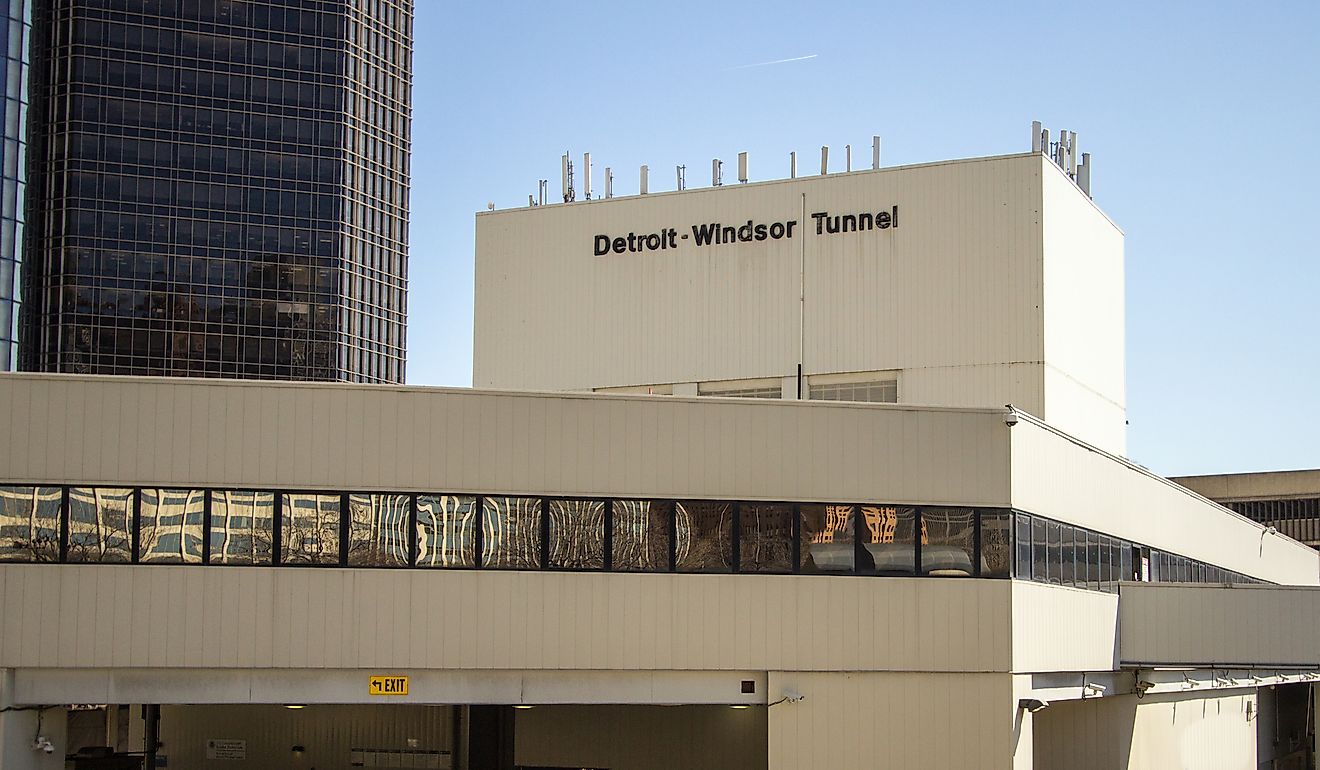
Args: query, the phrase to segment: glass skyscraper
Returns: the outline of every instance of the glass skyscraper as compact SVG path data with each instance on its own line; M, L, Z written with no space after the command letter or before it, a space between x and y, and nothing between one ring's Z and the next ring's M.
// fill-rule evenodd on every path
M3 54L5 92L0 102L0 124L3 128L3 139L0 145L0 372L17 369L17 347L20 305L20 263L22 256L26 155L26 136L28 101L28 61L32 0L0 0L4 28L0 38Z
M412 31L412 0L49 0L38 5L34 19L29 211L24 296L31 323L23 324L23 367L43 371L400 383L404 380Z

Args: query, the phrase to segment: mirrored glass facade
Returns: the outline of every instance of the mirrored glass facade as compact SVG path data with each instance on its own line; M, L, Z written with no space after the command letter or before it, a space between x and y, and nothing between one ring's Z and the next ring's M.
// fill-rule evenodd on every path
M24 367L43 371L399 383L404 380L412 0L53 0L36 8L33 31L33 126L25 303L33 315L23 332Z
M0 140L0 372L18 369L18 346L20 317L21 275L25 215L24 206L26 187L29 55L33 0L0 0L0 20L4 21L0 35L0 49L3 53L4 93L0 103L0 126L4 132Z
M822 574L942 578L1014 578L1113 592L1120 581L1205 582L1261 582L1224 568L1024 512L1002 509L856 504L699 500L655 500L371 492L81 487L53 485L0 487L0 562L70 562L380 568L556 570L671 573Z

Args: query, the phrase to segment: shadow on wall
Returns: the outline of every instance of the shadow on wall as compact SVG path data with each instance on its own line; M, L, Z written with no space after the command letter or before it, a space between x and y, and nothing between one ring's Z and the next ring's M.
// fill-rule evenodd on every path
M1186 770L1257 767L1258 712L1255 692L1220 694L1191 692L1153 695L1140 699L1133 695L1052 702L1049 707L1033 715L1034 766L1040 770L1098 770L1178 767Z

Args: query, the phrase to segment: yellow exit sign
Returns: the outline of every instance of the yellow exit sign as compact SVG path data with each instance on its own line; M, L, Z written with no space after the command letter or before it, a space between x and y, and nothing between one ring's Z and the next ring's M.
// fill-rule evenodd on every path
M377 675L369 677L369 694L373 696L406 696L409 692L409 676L391 676Z

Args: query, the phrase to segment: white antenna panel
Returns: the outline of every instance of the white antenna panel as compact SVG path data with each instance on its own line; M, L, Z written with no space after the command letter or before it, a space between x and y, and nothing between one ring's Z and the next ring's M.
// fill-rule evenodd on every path
M582 187L585 200L591 200L592 169L590 152L583 154L582 173Z

